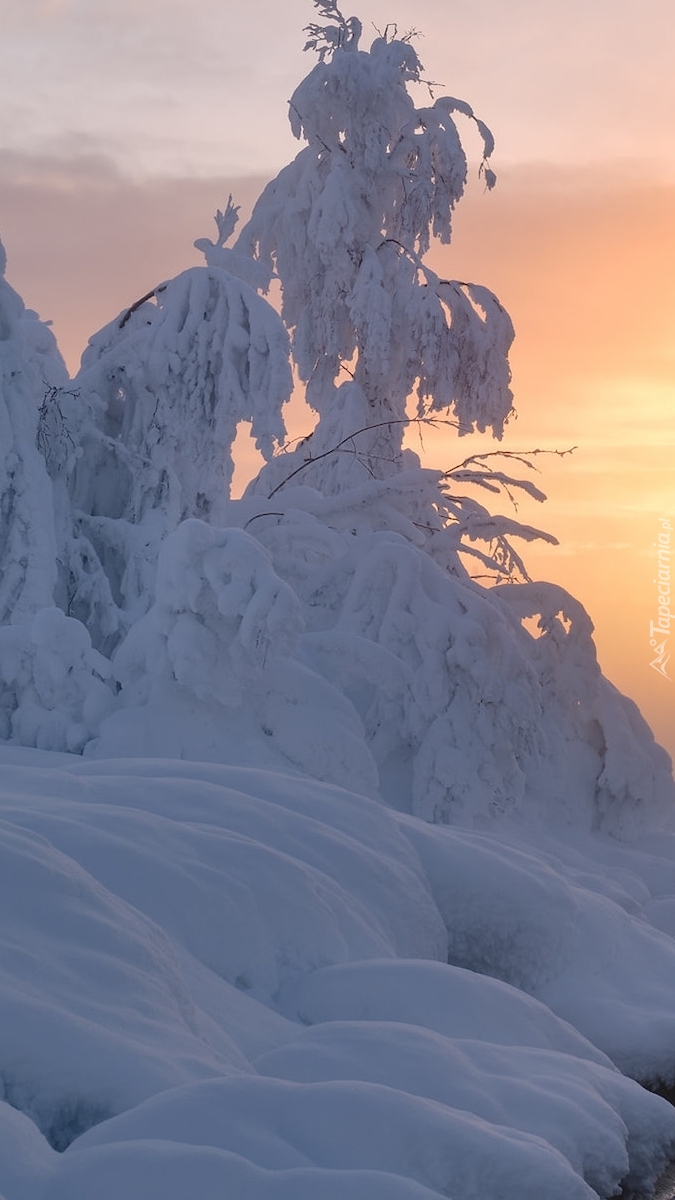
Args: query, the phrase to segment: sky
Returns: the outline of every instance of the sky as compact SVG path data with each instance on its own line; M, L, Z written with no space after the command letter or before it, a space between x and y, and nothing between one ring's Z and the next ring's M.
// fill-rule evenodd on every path
M364 37L394 21L400 31L420 30L418 49L434 91L466 98L495 132L498 187L488 195L476 181L478 148L465 130L475 179L457 215L453 246L432 251L432 263L451 276L491 286L511 313L517 332L512 358L517 419L506 435L508 449L578 447L570 457L538 457L547 505L521 508L520 516L557 534L560 547L527 550L529 573L562 583L583 601L595 622L600 662L612 681L635 698L661 740L675 755L675 653L665 678L650 666L649 624L657 616L655 543L666 519L675 527L675 189L675 20L668 0L361 0ZM212 214L232 190L244 216L265 183L298 151L287 125L287 99L313 61L303 50L303 27L315 16L310 0L252 0L238 8L217 0L3 0L0 58L0 233L9 255L8 277L30 306L50 320L73 370L89 335L158 282L199 261L192 241L212 233ZM424 436L425 461L445 468L474 450L446 435Z

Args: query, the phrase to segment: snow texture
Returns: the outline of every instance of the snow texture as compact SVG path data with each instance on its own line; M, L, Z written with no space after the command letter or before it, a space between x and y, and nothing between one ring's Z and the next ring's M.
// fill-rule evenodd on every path
M675 1147L675 1116L670 1106L620 1072L598 1044L629 1046L644 1075L650 1064L645 1028L660 1066L673 1073L674 1019L659 989L675 957L671 939L650 928L645 911L674 862L633 846L613 879L599 869L592 840L551 850L531 835L510 848L499 833L474 834L426 825L362 795L280 771L155 760L98 760L8 747L0 751L3 903L0 1067L5 1105L0 1107L0 1190L10 1200L156 1194L203 1196L232 1187L244 1196L407 1196L610 1197L621 1183L646 1189ZM547 949L548 1003L523 990ZM499 911L512 935L505 957L519 985L500 980ZM466 935L482 961L469 967L447 964ZM620 979L607 968L608 929L617 961L639 968ZM603 1034L594 1044L583 1034L601 1006ZM556 1015L563 993L577 996L577 1013ZM575 891L575 928L559 895ZM589 988L589 960L593 959L604 995ZM566 980L556 1001L550 980ZM593 923L602 889L602 922Z

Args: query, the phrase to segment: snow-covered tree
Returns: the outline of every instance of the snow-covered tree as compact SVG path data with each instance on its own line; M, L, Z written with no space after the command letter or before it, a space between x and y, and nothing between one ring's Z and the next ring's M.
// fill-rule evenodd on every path
M71 542L67 479L77 460L79 424L65 366L50 330L23 302L5 279L6 255L0 242L0 736L49 749L81 751L111 707L112 693L107 684L111 666L92 650L89 634L79 621L70 618L58 606L64 596L65 565Z
M409 398L415 390L419 414L450 412L460 433L490 429L499 437L512 406L507 355L513 332L510 320L491 291L473 284L440 280L423 260L432 236L450 242L453 210L464 191L468 167L454 118L458 114L476 122L486 154L481 169L489 188L495 180L487 161L494 145L491 133L465 102L446 96L425 107L416 107L407 85L421 80L422 65L409 37L378 36L368 52L359 48L361 26L356 18L345 20L334 2L314 1L327 24L310 26L307 47L320 50L320 61L291 96L291 129L308 144L264 191L236 245L279 275L283 293L282 315L292 334L293 355L310 404L321 416L310 445L298 450L298 459L325 456L302 477L325 492L370 478L386 478L402 469L401 447ZM267 471L265 482L283 477Z
M229 491L233 468L232 447L239 422L249 422L258 448L267 459L285 432L280 410L291 389L287 336L276 313L246 282L217 266L191 269L160 286L105 327L89 342L75 386L93 415L84 438L84 452L71 484L76 529L90 570L75 572L70 606L91 628L97 644L106 645L146 610L153 593L158 550L163 538L187 517L206 517L217 522Z
M6 254L0 242L0 624L26 622L39 610L53 603L57 576L57 535L55 527L53 495L46 458L53 444L50 417L49 395L67 382L67 373L50 330L29 310L5 278Z

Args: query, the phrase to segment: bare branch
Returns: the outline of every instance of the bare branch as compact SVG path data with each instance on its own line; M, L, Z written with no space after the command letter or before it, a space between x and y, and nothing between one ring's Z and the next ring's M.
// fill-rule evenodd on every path
M358 435L380 428L386 428L396 425L423 424L436 425L440 424L447 425L457 428L459 424L447 418L425 417L411 417L413 418L392 419L364 426L352 432L331 448L315 456L311 456L296 468L272 490L268 497L270 499L295 476L311 465L342 449L345 445Z
M163 283L150 291L134 303L125 313L119 323L118 327L121 331L129 320L133 313L148 301L157 296L166 289L167 284Z

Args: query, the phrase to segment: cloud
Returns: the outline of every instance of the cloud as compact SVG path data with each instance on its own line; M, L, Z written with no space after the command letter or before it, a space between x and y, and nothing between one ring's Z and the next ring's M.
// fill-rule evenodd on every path
M212 174L223 167L231 172L260 163L274 165L292 139L288 129L286 101L291 90L287 79L279 78L277 54L288 66L292 78L301 76L310 64L301 64L301 18L294 43L286 28L275 31L270 47L261 33L260 14L245 5L234 19L231 6L209 0L188 4L185 0L132 0L77 0L54 6L3 0L3 38L0 44L0 103L6 116L11 106L11 120L3 120L0 148L38 154L64 152L63 139L86 139L94 149L113 156L121 168L138 176Z
M193 246L195 238L214 233L213 215L232 191L244 217L267 180L255 178L134 182L121 174L113 162L98 155L61 159L0 153L0 232L8 254L8 278L28 305L52 321L63 353L74 370L88 337L155 284L202 260Z
M312 66L312 55L303 55L303 26L316 15L309 0L250 0L239 7L214 0L3 0L3 36L0 45L0 101L4 115L0 147L42 153L62 137L86 136L115 157L121 167L138 175L200 174L278 169L292 146L286 118L286 103L295 85ZM675 178L671 131L675 87L672 0L643 0L639 7L625 0L520 0L458 0L452 5L435 0L416 0L413 23L423 32L417 44L429 78L439 81L439 90L465 97L494 129L502 162L545 156L557 161L603 163L619 155L643 154ZM385 0L367 0L363 6L364 42L393 20L407 30L412 7Z

